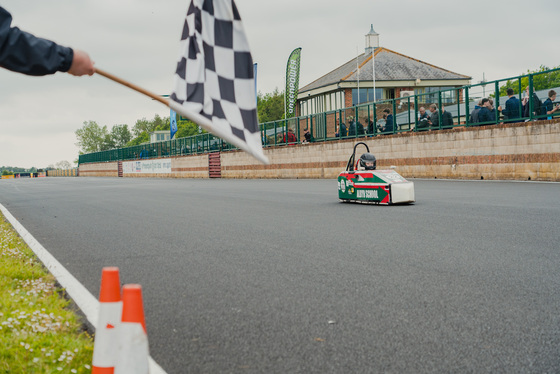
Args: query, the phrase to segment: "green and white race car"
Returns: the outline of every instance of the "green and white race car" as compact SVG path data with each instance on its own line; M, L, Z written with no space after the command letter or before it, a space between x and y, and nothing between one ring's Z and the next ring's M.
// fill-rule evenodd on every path
M364 142L360 142L355 145L353 153L349 160L345 171L339 174L338 179L338 184L339 200L343 202L352 202L370 204L383 204L387 205L398 204L406 204L415 202L414 187L414 183L408 181L394 170L376 170L376 161L375 156L369 153L369 147ZM355 161L356 149L359 145L363 145L367 148L367 153L362 154L359 160Z

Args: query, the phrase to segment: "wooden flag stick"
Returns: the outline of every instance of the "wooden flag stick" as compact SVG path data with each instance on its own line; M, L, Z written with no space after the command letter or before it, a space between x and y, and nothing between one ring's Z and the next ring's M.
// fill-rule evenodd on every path
M104 71L98 68L94 68L96 73L145 95L159 102L172 109L182 116L198 124L208 131L247 152L265 164L269 164L269 162L262 152L262 149L258 152L250 148L246 142L219 128L213 125L210 119L200 114L186 110L183 106L172 100L169 100L131 83L118 77Z
M158 101L167 106L169 106L169 101L162 97L131 83L125 80L113 75L98 68L95 68L95 73L96 73L116 82L123 85L152 98L153 99Z

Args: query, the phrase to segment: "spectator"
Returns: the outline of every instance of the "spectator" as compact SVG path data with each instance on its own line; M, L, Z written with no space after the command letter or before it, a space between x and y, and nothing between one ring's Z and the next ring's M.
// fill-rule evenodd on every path
M448 129L453 127L454 123L453 117L451 113L447 111L446 111L444 107L442 107L442 129Z
M309 131L309 129L305 129L304 132L304 138L303 142L306 143L310 143L311 141L311 135Z
M385 120L385 124L382 129L383 132L389 133L393 133L394 129L394 118L392 114L390 109L387 108L383 110L383 117Z
M500 105L497 110L502 113L506 118L506 123L518 122L520 115L520 102L518 98L514 96L514 90L508 87L507 91L508 99L505 104L505 110Z
M489 101L488 108L490 112L490 115L491 121L496 121L496 110L493 104L493 100L492 98L488 98Z
M543 114L550 115L554 113L558 110L560 109L560 106L557 104L555 107L553 103L556 98L557 93L553 90L549 90L548 97L543 104L542 110ZM552 117L552 115L546 118L551 121Z
M476 123L480 122L479 119L479 113L481 109L482 105L482 100L480 100L471 113L469 123Z
M297 138L295 134L294 135L294 131L292 128L288 128L287 138L287 142L290 143L297 143ZM284 135L283 142L286 143L286 135Z
M362 122L357 121L356 130L357 128L357 134L358 136L362 136L366 134L365 133L364 126L360 123Z
M348 117L349 122L348 135L349 136L355 136L356 134L356 124L353 118L352 117Z
M488 98L483 98L481 102L481 108L478 114L478 118L480 123L488 122L492 121L490 107L491 109L491 106Z
M417 130L421 130L426 129L429 125L429 119L430 117L425 108L426 107L421 107L419 108L418 119ZM412 126L411 131L414 130L414 126L413 128Z
M439 127L439 115L438 111L437 106L436 104L431 104L429 108L431 114L430 118L428 122L431 126L432 127Z
M531 100L531 104L529 101L529 88L528 85L525 89L525 95L522 102L523 106L523 117L530 118L531 116L531 112L530 107L532 103L532 115L537 116L541 114L541 108L542 104L535 92L532 93Z
M346 137L347 135L347 128L344 122L341 122L339 126L339 130L338 132L340 137Z
M368 125L367 132L368 134L373 135L375 131L375 128L373 120L370 120Z
M32 76L40 76L57 73L57 71L66 72L72 75L78 76L87 75L93 75L95 71L93 63L87 53L59 45L50 40L39 38L16 27L11 26L12 18L11 14L0 6L0 66L9 70Z

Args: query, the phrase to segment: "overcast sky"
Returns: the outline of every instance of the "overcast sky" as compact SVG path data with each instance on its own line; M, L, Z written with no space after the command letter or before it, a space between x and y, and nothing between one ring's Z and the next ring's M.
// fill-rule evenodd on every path
M349 0L342 2L319 0L236 0L255 60L258 64L258 90L263 93L270 93L277 87L283 91L286 61L293 48L302 47L300 88L356 56L357 48L362 54L371 23L380 37L381 46L455 72L473 77L472 83L479 83L484 73L487 80L507 78L546 65L551 67L560 65L560 41L557 30L560 17L560 0L491 0L448 1L440 0ZM0 0L0 5L12 13L14 25L34 34L88 52L98 67L158 94L170 94L179 48L179 40L189 0ZM170 115L165 106L97 75L77 78L61 73L45 77L29 77L0 68L0 165L41 168L65 160L72 162L79 156L74 132L88 120L110 128L116 124L127 124L131 128L138 119Z

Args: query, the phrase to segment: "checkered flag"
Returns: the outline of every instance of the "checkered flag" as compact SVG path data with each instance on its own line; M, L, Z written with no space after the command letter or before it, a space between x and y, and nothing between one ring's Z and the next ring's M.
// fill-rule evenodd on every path
M208 131L251 154L262 162L269 163L263 153L257 117L253 63L247 39L244 32L239 13L233 0L191 0L187 13L181 39L181 51L175 76L175 89L171 96L170 107L183 116L192 120Z

